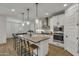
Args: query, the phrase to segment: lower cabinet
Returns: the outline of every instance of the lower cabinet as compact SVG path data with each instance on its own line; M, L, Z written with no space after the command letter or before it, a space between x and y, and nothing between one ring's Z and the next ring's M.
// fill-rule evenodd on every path
M52 44L53 42L53 35L51 35L49 39L49 43Z

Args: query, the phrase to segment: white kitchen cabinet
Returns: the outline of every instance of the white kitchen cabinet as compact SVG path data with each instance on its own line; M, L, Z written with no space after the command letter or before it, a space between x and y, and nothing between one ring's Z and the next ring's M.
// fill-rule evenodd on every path
M58 16L53 16L52 19L52 24L50 25L57 26L58 18ZM51 21L50 20L50 22L51 22Z
M2 44L6 43L6 17L2 16L0 16L0 44Z
M79 4L72 4L69 8L65 10L65 15L64 28L64 46L65 50L69 51L71 54L75 55L79 55L78 50L79 52Z
M59 27L60 26L64 25L64 14L61 14L57 16L59 18L57 18L59 23Z
M53 35L50 35L49 42L50 43L52 44L53 42Z
M54 34L54 26L63 26L64 24L64 16L66 15L62 14L60 14L58 15L52 16L49 20L50 29ZM53 43L53 34L50 38L49 43ZM52 38L51 39L51 37L52 37Z
M50 30L52 30L53 32L54 26L60 26L64 25L64 16L66 15L62 14L58 14L60 15L52 16L53 17L49 19Z
M18 23L10 22L7 21L7 38L8 38L12 37L12 33L15 33L22 32L22 25Z

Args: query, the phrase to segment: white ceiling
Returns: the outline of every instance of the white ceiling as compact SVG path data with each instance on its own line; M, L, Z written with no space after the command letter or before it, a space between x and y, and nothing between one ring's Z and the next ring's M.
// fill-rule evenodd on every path
M21 13L24 12L25 12L26 14L27 16L27 10L26 12L27 8L31 9L30 10L30 19L34 19L35 17L35 4L33 3L0 3L0 15L3 15L17 18L21 19L22 17ZM67 7L62 6L65 4L63 3L39 3L38 9L39 11L38 10L39 18L45 17L46 16L45 13L49 13L48 17L49 15L50 17L50 15L61 10L65 10ZM11 9L15 9L15 12L12 12ZM70 5L72 4L68 4L68 6ZM24 11L24 10L25 10L25 11Z

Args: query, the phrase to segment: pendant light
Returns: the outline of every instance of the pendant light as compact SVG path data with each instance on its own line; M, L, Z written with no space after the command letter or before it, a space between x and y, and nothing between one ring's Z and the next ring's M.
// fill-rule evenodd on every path
M28 14L27 18L27 22L26 22L28 26L30 24L29 19L29 9L27 9L27 14Z
M24 20L24 13L22 13L23 17L23 21L22 26L24 26L25 25Z
M35 21L37 25L39 21L38 16L38 3L34 3L36 4L36 18Z

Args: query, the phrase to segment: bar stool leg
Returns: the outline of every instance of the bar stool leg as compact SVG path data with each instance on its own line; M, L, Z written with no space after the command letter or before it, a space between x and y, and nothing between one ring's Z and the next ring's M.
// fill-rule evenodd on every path
M37 49L37 57L38 55L38 47Z

